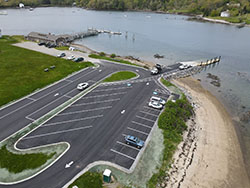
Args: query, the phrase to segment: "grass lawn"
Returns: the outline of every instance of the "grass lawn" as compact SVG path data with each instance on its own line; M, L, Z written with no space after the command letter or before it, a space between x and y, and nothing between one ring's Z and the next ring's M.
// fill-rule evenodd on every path
M93 172L87 172L85 173L73 182L69 187L70 188L71 188L75 185L76 185L80 188L100 188L104 187L102 185L102 178L101 174Z
M41 165L45 164L48 159L52 158L55 153L48 155L42 153L26 154L18 154L12 153L7 150L6 146L3 146L0 150L0 167L2 168L6 168L9 172L16 173L22 172L22 171L30 169L34 169L41 166Z
M63 59L51 56L37 52L21 48L11 45L21 40L20 37L3 36L0 40L0 102L0 106L22 97L34 91L39 88L42 88L52 83L61 79L74 72L82 69L89 66L93 66L93 64L89 62L77 63ZM44 72L44 68L48 68L53 65L57 66L54 70L50 69L49 72Z
M140 65L134 64L128 61L122 60L123 59L112 58L104 56L94 54L90 54L89 57L97 59L101 59L105 60L112 61L124 64L132 65L136 66L141 67Z
M106 78L104 81L105 82L111 82L118 81L127 80L133 78L137 76L134 72L126 71L122 71L115 73L111 75L112 76Z
M67 46L61 46L59 47L55 47L55 49L60 50L69 50L69 47Z

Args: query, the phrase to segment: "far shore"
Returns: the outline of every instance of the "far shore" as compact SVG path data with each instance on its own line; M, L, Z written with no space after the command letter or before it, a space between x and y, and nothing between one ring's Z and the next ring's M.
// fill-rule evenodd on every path
M194 20L214 23L223 24L234 26L238 26L243 23L234 23L226 21L222 19L209 18L205 17L195 14L191 13L177 12L161 11L159 10L153 11L148 9L140 10L129 10L131 9L125 10L108 10L110 9L105 10L93 9L83 7L67 5L40 5L38 6L26 6L24 7L28 9L31 8L42 8L55 7L64 8L62 7L69 8L78 8L87 10L100 11L108 11L127 12L141 12L150 13L163 14L178 15L182 15L187 16ZM0 11L2 9L21 9L17 6L7 6L3 7L0 7ZM245 24L244 26L250 27L250 24ZM195 18L198 17L200 18Z

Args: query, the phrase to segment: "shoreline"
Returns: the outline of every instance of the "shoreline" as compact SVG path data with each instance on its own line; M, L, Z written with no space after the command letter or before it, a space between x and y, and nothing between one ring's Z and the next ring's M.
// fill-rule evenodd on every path
M222 104L208 91L204 89L196 79L189 77L188 78L175 80L174 84L183 89L188 96L190 96L195 105L195 115L194 119L188 122L189 128L188 132L184 136L184 141L179 146L174 156L172 167L170 171L171 177L167 183L168 187L178 187L177 184L183 187L239 187L244 188L250 187L248 176L246 170L238 137L232 121L232 119Z
M62 5L46 5L30 6L26 5L24 9L34 8L48 8L52 7L65 8L78 8L86 10L95 11L105 11L124 12L131 12L150 13L174 15L180 15L187 16L190 18L186 20L193 21L198 21L214 23L219 24L224 24L232 26L239 26L243 23L242 22L238 23L234 23L223 20L211 18L204 17L197 14L181 12L177 12L161 11L159 10L153 11L149 9L139 10L134 9L130 10L131 9L125 10L112 10L106 9L106 10L82 7L80 6ZM0 7L0 11L2 9L20 9L19 7L15 6L6 6L4 7ZM242 27L250 27L250 24L246 24Z

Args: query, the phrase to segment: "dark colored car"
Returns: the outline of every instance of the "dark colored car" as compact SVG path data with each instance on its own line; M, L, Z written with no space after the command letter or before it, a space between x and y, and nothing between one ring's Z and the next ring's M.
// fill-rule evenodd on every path
M79 58L76 58L72 61L76 62L79 62L84 61L84 58L82 57L77 57Z
M45 42L41 42L37 44L40 46L42 46L46 44Z
M140 149L141 148L144 146L144 141L143 141L136 137L135 136L127 135L125 138L126 144L135 146L136 147Z
M159 73L162 69L162 66L160 64L156 64L156 66L154 66L158 69Z

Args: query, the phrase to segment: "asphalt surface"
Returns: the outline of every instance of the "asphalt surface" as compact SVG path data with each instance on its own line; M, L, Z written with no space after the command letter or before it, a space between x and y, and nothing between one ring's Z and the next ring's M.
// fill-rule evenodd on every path
M151 76L149 71L139 68L105 62L98 68L88 68L72 76L65 78L56 84L29 96L9 106L0 110L0 140L2 140L39 118L78 94L79 92L76 88L77 84L81 82L87 82L93 84L115 71L130 70L138 73L141 76L136 80L113 84L102 84L83 97L32 132L21 140L17 145L18 148L27 148L65 141L71 145L70 149L53 165L40 174L29 180L15 185L0 185L0 187L37 187L56 188L64 185L89 164L99 160L108 161L129 169L133 164L140 151L139 149L126 145L124 138L127 135L131 135L136 136L145 141L148 137L157 118L161 111L148 107L149 98L157 91L157 95L167 100L169 93L156 82L157 76ZM176 70L176 65L163 70L164 73ZM71 161L75 161L70 168L65 169L65 164Z

